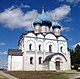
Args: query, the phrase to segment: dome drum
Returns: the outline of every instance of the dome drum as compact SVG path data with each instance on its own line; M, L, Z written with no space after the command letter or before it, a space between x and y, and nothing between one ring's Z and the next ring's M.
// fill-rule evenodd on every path
M61 29L61 26L53 26L52 29L55 30L53 29L57 28Z
M49 29L52 25L52 23L47 21L42 21L42 25L47 26L49 26Z

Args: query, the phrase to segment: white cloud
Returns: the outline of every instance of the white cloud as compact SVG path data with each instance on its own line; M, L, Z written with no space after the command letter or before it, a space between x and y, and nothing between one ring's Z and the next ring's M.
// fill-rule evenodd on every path
M63 1L67 2L71 4L76 4L80 2L80 0L59 0L57 1L63 2Z
M31 24L36 17L38 13L37 10L27 11L29 12L25 13L19 8L15 8L13 5L12 7L5 10L4 12L0 13L0 23L4 24L6 28L7 27L12 29L19 28L26 28L31 29L31 27L32 29Z
M79 3L80 1L80 0L66 0L67 2L72 3Z
M7 54L8 56L7 51L3 51L5 52L0 52L0 67L5 68L7 68L8 61L7 60Z
M0 42L0 46L3 46L7 44L3 42Z
M69 17L65 17L64 22L69 22L73 20Z
M8 61L4 59L2 59L4 60L0 59L0 67L5 68L6 69L8 65Z
M65 31L68 32L74 29L69 27L63 27L62 25L61 30L61 31Z
M45 13L50 16L50 18L51 16L53 20L59 20L57 21L62 20L70 13L71 9L70 6L66 5L64 5L60 7L55 9L56 10L49 11Z
M80 45L80 42L77 43L72 46L73 50L77 45Z
M7 55L7 51L3 51L5 52L0 52L0 55Z
M32 11L29 11L26 13L23 12L19 6L19 8L15 8L15 6L13 6L7 9L3 12L0 13L0 23L4 24L4 27L11 28L9 29L23 28L30 30L34 29L33 28L32 23L37 16L38 15L40 14L37 12L38 11L33 9ZM70 6L66 5L64 5L62 6L55 9L56 10L47 11L46 14L52 18L53 20L57 19L55 20L62 20L67 17L67 16L70 12L71 10ZM23 3L22 6L24 6ZM56 19L55 17L56 15Z
M22 3L20 7L23 8L30 8L30 6L29 5L25 5Z

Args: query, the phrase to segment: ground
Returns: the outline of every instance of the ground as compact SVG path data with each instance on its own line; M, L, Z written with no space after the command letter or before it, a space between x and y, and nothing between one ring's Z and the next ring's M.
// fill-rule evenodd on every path
M0 79L7 79L7 78L1 75L0 74Z
M49 71L7 71L6 73L10 74L20 79L71 79L71 77L79 75L80 75L80 73L71 72L67 71L69 72L63 72ZM78 75L76 75L76 74L77 74Z

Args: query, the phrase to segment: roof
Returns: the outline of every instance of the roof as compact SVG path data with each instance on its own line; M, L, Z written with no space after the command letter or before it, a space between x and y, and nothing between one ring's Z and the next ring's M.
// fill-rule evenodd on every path
M59 53L56 53L52 54L46 57L44 61L45 62L46 61L50 61L52 57L56 55L60 55L63 56L66 61L68 60L66 58L63 54Z
M44 9L42 9L42 12L36 19L33 23L33 25L38 24L36 23L41 24L42 21L42 25L47 25L52 26L52 19L45 14Z
M22 50L16 49L8 49L8 55L17 56L22 56Z
M42 21L39 19L37 17L33 23L34 27L37 23L38 24L42 25Z
M52 27L53 29L57 28L61 29L61 25L57 22L53 22L53 26Z

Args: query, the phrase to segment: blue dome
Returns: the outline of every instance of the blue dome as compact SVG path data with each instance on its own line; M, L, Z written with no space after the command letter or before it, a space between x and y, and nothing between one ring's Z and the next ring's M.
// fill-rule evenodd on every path
M61 25L57 22L53 22L53 24L52 28L55 29L53 28L57 28L61 29Z
M44 11L45 10L42 10L42 14L39 15L33 23L33 25L37 24L48 25L49 27L52 26L52 19L45 14Z
M33 25L39 24L42 25L42 21L39 19L37 17L33 23Z
M51 22L52 24L52 22L51 18L46 15L43 13L36 18L40 19L42 21Z

